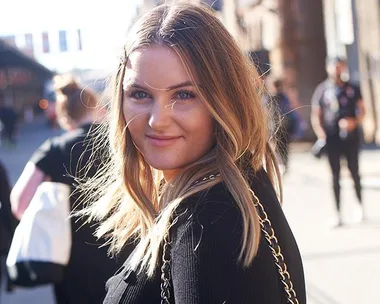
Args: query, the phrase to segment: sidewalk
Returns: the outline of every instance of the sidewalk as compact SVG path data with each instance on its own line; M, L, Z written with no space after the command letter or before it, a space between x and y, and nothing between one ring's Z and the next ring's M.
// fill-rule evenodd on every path
M380 284L380 264L378 260L380 252L380 150L364 150L361 155L361 169L363 184L363 192L364 202L368 216L368 221L363 224L355 224L354 212L357 205L355 195L348 170L342 170L342 206L344 218L348 225L339 228L333 229L331 224L335 218L335 210L331 186L331 178L326 159L317 160L308 152L294 152L291 161L289 174L285 176L284 185L284 210L297 240L303 257L307 286L309 304L364 304L380 303L380 295L378 291Z

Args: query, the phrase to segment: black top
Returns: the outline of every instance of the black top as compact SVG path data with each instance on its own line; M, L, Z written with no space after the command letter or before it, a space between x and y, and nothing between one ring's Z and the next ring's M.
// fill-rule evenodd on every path
M341 118L357 117L357 102L362 99L360 88L348 82L345 82L340 85L336 85L332 80L326 80L317 87L313 97L313 103L321 107L323 114L323 128L327 136L334 136L339 134L339 127L338 123Z
M179 219L176 225L171 229L171 272L173 289L170 303L189 304L201 303L208 304L218 303L239 304L265 303L270 304L286 303L283 286L270 249L263 234L259 246L258 253L250 267L245 269L237 263L242 237L242 218L235 202L224 183L220 183L206 191L202 192L182 202L178 211ZM302 262L296 242L284 215L273 188L265 172L261 170L252 179L251 187L264 206L271 221L280 245L300 304L306 303L305 283ZM158 267L153 280L148 280L144 272L138 272L128 269L128 259L117 274L107 282L107 294L104 304L131 303L160 303L160 268Z
M0 257L3 255L7 255L9 250L12 239L17 222L12 213L11 208L10 197L10 193L11 189L6 169L0 160ZM1 266L0 268L0 276L1 274Z
M50 138L48 139L35 151L30 160L32 162L47 175L51 177L52 181L63 183L71 186L74 182L73 176L77 176L86 165L92 152L91 145L92 133L88 133L91 127L91 124L87 124L70 132L66 132L59 136ZM96 168L92 167L88 175L91 176L95 173Z
M90 304L102 303L105 295L105 282L121 265L120 261L110 259L107 255L107 247L103 247L99 248L102 243L96 239L93 235L95 231L96 225L92 225L84 224L84 220L79 220L73 217L71 221L72 239L72 247L70 260L66 270L64 281L56 290L59 290L59 297L66 299L62 303L73 304ZM93 176L100 162L93 164L88 171L83 170L87 164L92 151L91 132L88 134L91 125L87 124L77 129L49 139L37 149L30 160L32 162L47 175L51 177L52 181L67 184L74 190L74 180L73 176ZM84 202L78 199L78 195L74 192L70 199L71 209L79 209L83 208Z

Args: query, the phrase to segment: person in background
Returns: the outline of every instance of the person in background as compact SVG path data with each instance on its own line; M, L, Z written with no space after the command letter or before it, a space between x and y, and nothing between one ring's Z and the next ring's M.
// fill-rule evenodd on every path
M3 258L7 256L16 226L17 222L13 215L11 211L10 196L10 192L11 190L8 175L5 167L0 160L0 286L2 286L1 282L4 273L2 272L3 266L5 270L7 268L4 267ZM9 292L12 288L9 281L7 282L7 286L6 288Z
M279 118L278 128L277 133L277 148L280 154L285 173L288 169L289 155L289 148L292 138L296 134L298 127L298 120L297 116L287 95L284 91L283 86L283 82L280 78L273 81L273 87L274 93L272 99L276 108Z
M17 218L20 219L28 206L39 184L47 180L66 184L70 186L72 190L70 201L72 210L80 210L86 203L76 189L77 179L90 178L95 175L104 160L96 157L96 152L93 148L93 136L92 129L96 127L98 122L103 116L97 108L98 96L87 88L80 87L72 78L62 77L56 77L56 83L57 97L56 110L59 123L67 132L59 136L48 139L36 150L26 165L20 177L11 192L12 209ZM71 221L72 233L72 247L70 260L65 272L64 281L54 287L57 304L91 304L102 303L105 294L104 287L106 281L119 266L117 260L108 258L107 246L99 248L100 242L93 236L96 226L87 224L86 219L79 220L73 217ZM90 162L91 158L96 161Z
M360 212L359 217L361 221L365 218L364 214L362 198L362 189L359 170L360 127L365 114L365 107L361 95L360 88L350 82L343 79L346 66L345 60L338 58L334 58L327 61L327 67L328 79L321 83L316 89L312 98L312 126L319 140L325 140L326 144L326 151L332 174L332 180L335 202L338 215L337 226L343 225L341 210L340 181L341 157L344 156L347 161L348 168L353 179L357 198L360 205Z
M3 143L9 147L13 147L16 143L16 134L17 124L19 116L15 109L10 105L5 102L3 97L4 96L0 95L0 123L1 139Z
M94 218L103 220L97 236L107 236L113 252L117 252L129 242L134 241L137 247L121 268L107 283L107 295L103 304L129 303L176 303L183 304L206 303L306 303L305 283L301 257L295 240L282 209L275 188L281 182L277 161L269 142L268 113L259 93L262 85L257 72L247 56L242 53L233 38L209 7L194 4L177 3L160 5L140 18L129 33L112 87L109 134L111 157L108 168L87 184L87 190L98 194L85 212Z

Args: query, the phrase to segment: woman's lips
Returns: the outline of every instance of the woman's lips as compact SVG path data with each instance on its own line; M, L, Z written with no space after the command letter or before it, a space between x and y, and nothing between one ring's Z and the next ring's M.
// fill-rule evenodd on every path
M169 146L175 143L181 137L163 136L151 136L147 135L146 137L149 142L152 146L160 147L164 147Z

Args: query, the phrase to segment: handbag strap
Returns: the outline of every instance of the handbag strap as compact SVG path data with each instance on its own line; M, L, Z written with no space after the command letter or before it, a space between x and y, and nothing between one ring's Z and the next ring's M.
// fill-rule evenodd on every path
M164 241L162 250L162 254L161 277L161 282L160 286L161 290L161 304L170 304L170 300L171 280L171 267L170 263L171 259L171 242L169 238L169 232L167 232L164 237Z
M263 206L258 198L250 188L250 190L254 199L254 205L255 205L259 215L259 220L261 228L270 249L279 273L281 282L282 282L287 300L287 303L292 304L299 304L294 286L291 280L291 277L286 263L276 236L273 227Z
M258 212L261 229L264 235L276 264L279 275L284 288L287 301L290 304L299 304L295 290L283 255L270 220L263 206L258 198L250 188L250 190L254 199L254 204ZM161 304L170 304L171 292L170 294L171 286L171 267L170 263L171 259L171 243L168 231L165 235L162 252L161 281Z

